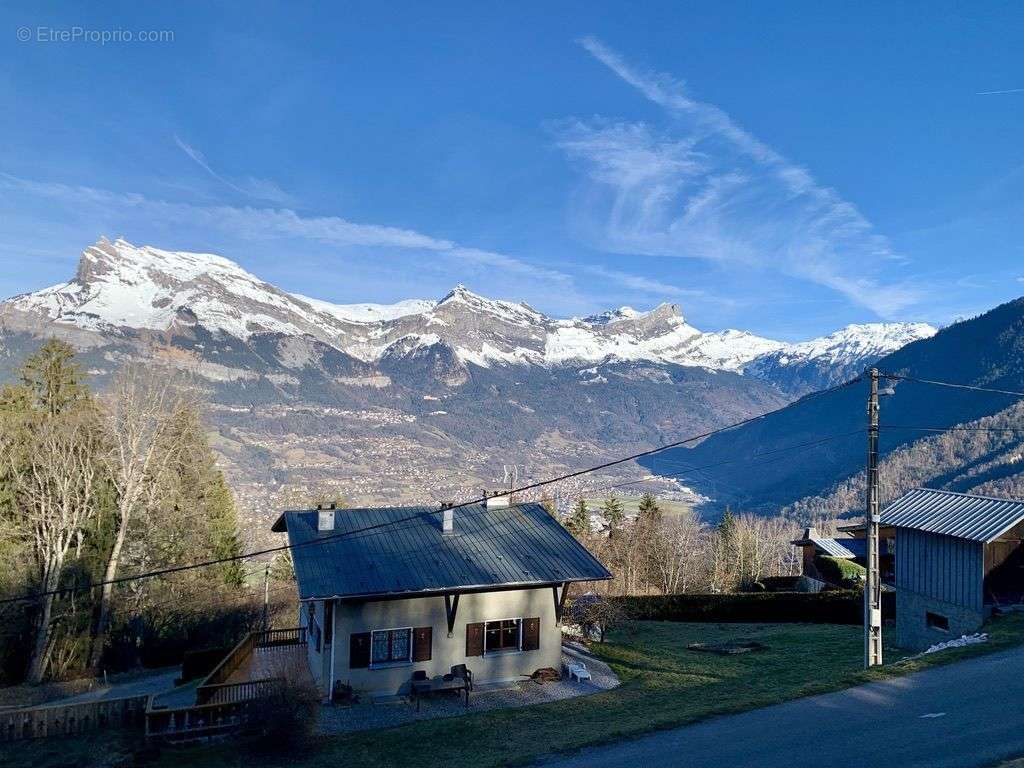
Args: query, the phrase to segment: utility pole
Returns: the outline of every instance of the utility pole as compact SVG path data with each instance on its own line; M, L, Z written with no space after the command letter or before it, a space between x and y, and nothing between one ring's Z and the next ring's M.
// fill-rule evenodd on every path
M268 621L269 623L269 581L270 567L269 563L265 566L264 585L264 596L262 622L262 627L263 631L269 630Z
M879 406L878 369L872 368L870 372L870 394L868 404L868 438L866 516L866 578L864 597L865 669L882 664L881 597L881 585L879 567L879 524L880 520L878 470Z

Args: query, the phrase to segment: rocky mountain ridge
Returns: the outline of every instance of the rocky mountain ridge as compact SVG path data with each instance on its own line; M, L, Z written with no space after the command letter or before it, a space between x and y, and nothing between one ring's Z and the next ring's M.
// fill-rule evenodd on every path
M69 282L12 298L0 305L3 317L56 323L112 337L141 332L186 333L196 325L217 336L248 341L259 334L313 339L367 364L421 353L439 345L449 348L459 364L476 366L589 364L622 361L662 363L734 372L768 381L795 395L833 381L837 372L855 371L882 355L936 332L924 323L879 323L849 326L830 335L791 345L738 330L703 332L687 323L677 304L666 303L643 313L627 306L587 318L556 319L548 317L525 304L486 298L459 285L439 301L413 299L391 305L371 304L341 305L286 292L260 279L232 261L216 255L165 250L103 239L84 250L75 277Z

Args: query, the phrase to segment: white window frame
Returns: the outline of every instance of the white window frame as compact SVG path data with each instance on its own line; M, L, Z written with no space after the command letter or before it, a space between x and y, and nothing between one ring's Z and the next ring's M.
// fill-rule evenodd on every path
M517 653L522 653L524 621L524 617L506 617L504 618L485 620L483 630L483 656L493 656ZM488 651L487 646L487 624L492 623L502 622L505 621L514 621L518 622L518 628L516 649L501 649Z
M370 647L370 669L377 669L401 666L412 664L414 635L413 627L399 627L375 629L371 630ZM389 632L396 632L399 631L406 631L409 633L408 652L408 657L404 660L392 660L385 662L374 662L373 654L374 642L374 635L378 633Z

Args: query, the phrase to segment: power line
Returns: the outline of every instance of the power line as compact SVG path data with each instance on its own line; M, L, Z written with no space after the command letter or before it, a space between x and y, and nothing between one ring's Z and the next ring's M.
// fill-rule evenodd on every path
M913 430L934 432L938 433L951 432L1015 432L1024 433L1024 427L1007 427L1003 428L991 427L964 427L960 426L942 427L916 426L908 425L881 425L881 429Z
M112 579L0 599L0 605L23 601L33 601L52 595L58 595L90 590L98 587L166 576L171 574L238 561L312 545L317 545L332 540L391 527L420 517L425 513L421 510L408 516L351 530L319 537L308 541L271 547L238 555L163 568L152 571L118 577ZM505 493L512 494L521 493L606 469L692 443L754 422L769 416L806 403L812 399L830 394L859 382L862 378L858 377L848 381L811 394L775 409L717 428L644 451L555 477L511 489ZM486 505L486 496L452 505L453 510L482 503ZM485 509L476 514L485 514ZM428 514L439 514L438 510Z
M976 391L1020 397L1024 397L1024 392L992 388L927 379L920 378L897 374L880 372L880 376L888 379L908 381L944 387Z

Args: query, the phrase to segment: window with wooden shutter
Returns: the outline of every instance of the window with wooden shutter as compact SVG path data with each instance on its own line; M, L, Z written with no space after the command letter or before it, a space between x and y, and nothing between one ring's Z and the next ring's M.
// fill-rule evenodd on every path
M422 627L413 629L413 638L412 661L416 662L432 660L432 627Z
M350 637L350 658L349 665L350 669L368 668L370 664L371 635L368 631L363 633L353 633Z
M471 623L466 626L466 657L482 656L484 648L484 623Z
M540 618L527 618L523 620L523 628L522 651L531 651L539 649L540 635Z

